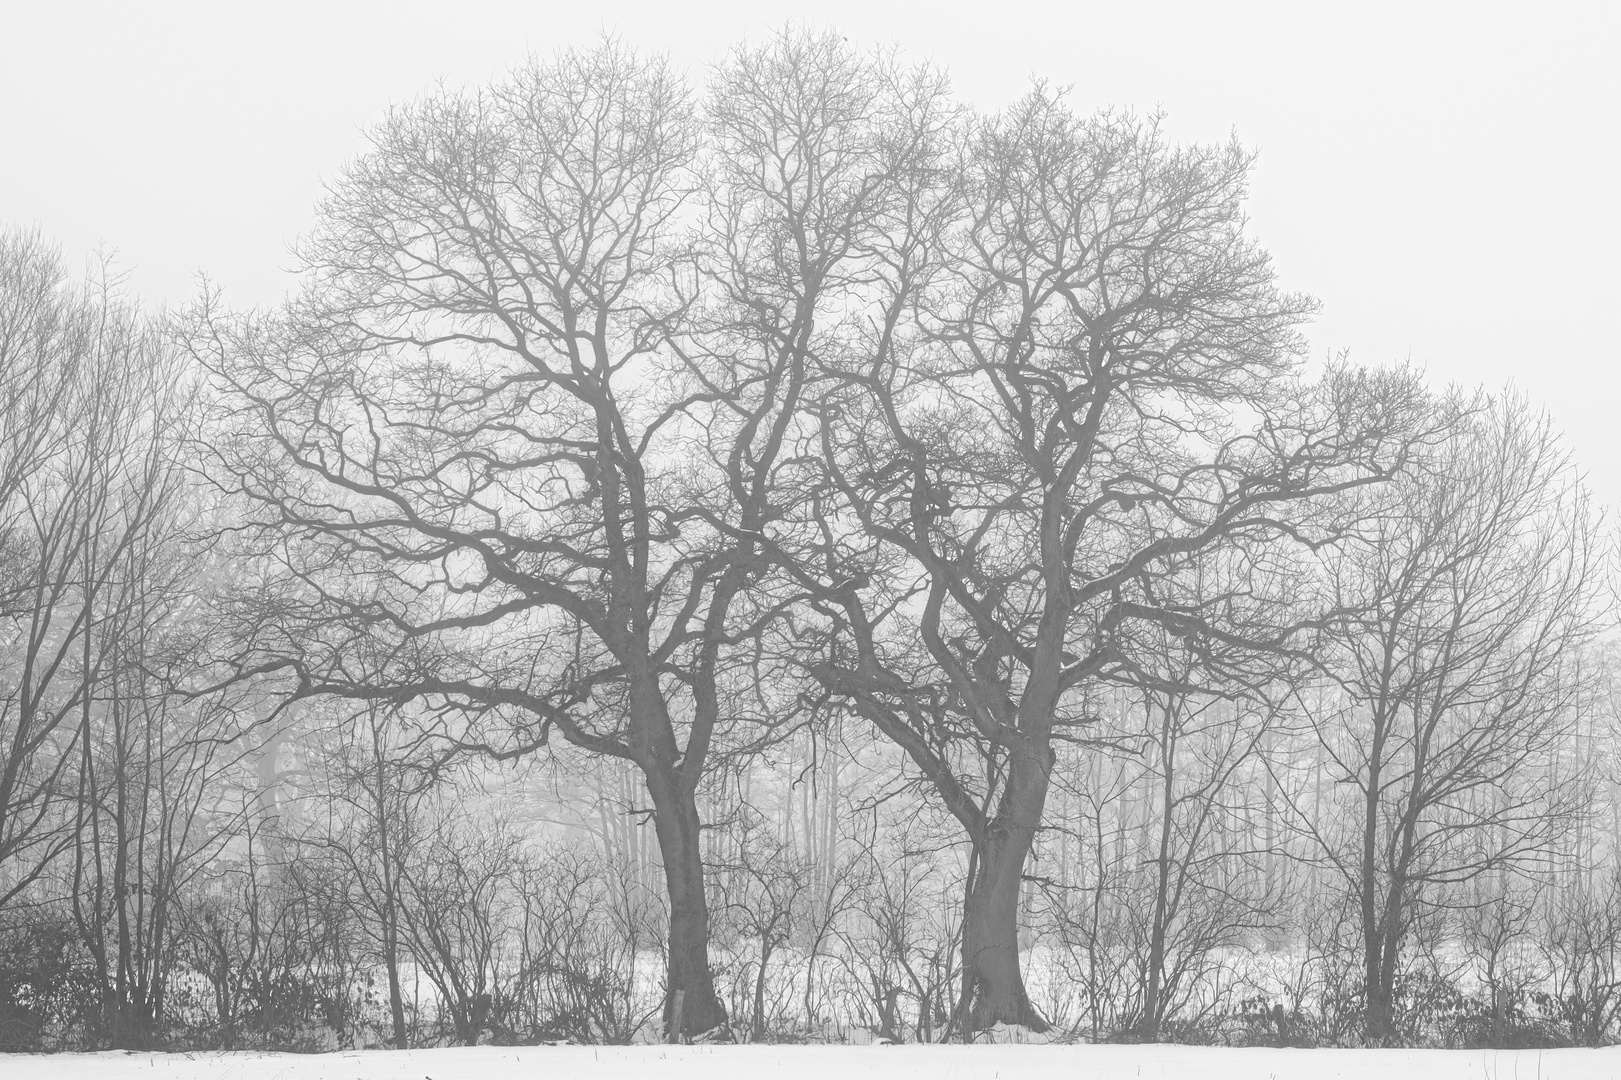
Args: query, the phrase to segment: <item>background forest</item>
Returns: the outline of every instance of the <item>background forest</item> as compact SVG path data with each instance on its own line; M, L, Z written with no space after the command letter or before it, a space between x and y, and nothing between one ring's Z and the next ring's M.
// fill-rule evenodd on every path
M45 238L16 228L0 233L0 1049L326 1047L679 1039L931 1041L1032 1037L1325 1045L1596 1045L1615 1040L1621 1005L1621 805L1617 791L1613 535L1547 418L1513 390L1428 386L1420 372L1303 356L1314 300L1283 289L1244 220L1249 150L1171 144L1154 116L1086 112L1045 84L995 115L961 106L941 71L794 30L732 54L702 88L612 40L394 109L328 190L292 297L276 310L234 310L207 285L185 310L146 312L105 266L78 280Z

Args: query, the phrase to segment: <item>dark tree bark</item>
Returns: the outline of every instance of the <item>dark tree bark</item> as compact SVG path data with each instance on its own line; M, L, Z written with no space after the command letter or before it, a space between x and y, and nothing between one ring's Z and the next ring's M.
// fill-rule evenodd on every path
M1040 825L1052 766L1051 761L1026 761L1016 754L1012 757L1004 804L984 834L974 838L970 878L966 892L963 953L964 959L963 1000L969 1003L965 1029L976 1032L1003 1022L1042 1031L1051 1027L1030 1002L1023 980L1019 949L1019 906L1025 869Z
M654 818L662 857L670 909L668 978L663 1017L665 1030L672 1030L678 992L682 1002L682 1035L695 1035L723 1023L726 1014L715 992L707 947L710 934L710 917L706 892L699 817L693 791L682 787L679 778L650 771L647 782L656 812Z

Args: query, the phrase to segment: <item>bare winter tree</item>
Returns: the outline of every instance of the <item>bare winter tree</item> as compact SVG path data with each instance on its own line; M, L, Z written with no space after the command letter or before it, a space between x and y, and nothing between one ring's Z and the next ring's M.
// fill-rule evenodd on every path
M820 1038L865 1028L886 1041L1015 1038L1056 1025L1097 1037L1334 1043L1606 1042L1621 1025L1621 826L1613 589L1597 514L1550 424L1514 395L1428 394L1413 371L1305 363L1301 329L1316 303L1284 289L1243 217L1253 156L1239 144L1175 146L1156 117L1082 112L1043 82L994 115L959 104L938 68L790 28L732 50L695 84L613 39L391 109L329 187L298 256L297 293L273 309L234 313L214 289L177 318L144 315L106 265L79 280L34 232L0 228L0 1049L193 1048L498 1042Z
M1146 892L1146 942L1138 966L1142 1005L1136 1028L1145 1040L1157 1040L1168 1017L1196 991L1217 950L1242 946L1245 936L1272 925L1278 898L1277 882L1266 873L1266 862L1276 854L1268 831L1255 820L1265 816L1264 789L1255 782L1265 774L1262 752L1279 710L1264 694L1271 686L1246 687L1242 682L1210 685L1198 676L1202 666L1192 649L1173 639L1161 650L1167 659L1144 694L1146 729L1139 744L1153 803L1149 813L1150 886Z
M682 87L668 70L611 44L524 69L503 85L466 96L443 94L393 114L333 192L304 254L309 286L280 316L232 320L205 303L188 332L235 409L217 471L228 490L257 508L253 535L268 574L252 640L228 665L235 671L295 669L301 693L424 700L440 712L455 743L510 756L544 744L555 730L581 749L631 760L645 778L671 902L666 1022L691 1035L722 1023L707 956L708 919L695 793L718 748L748 718L767 731L793 713L794 693L776 692L747 643L776 617L769 593L761 594L760 530L782 510L774 473L795 420L820 319L840 316L839 269L889 150L875 138L817 161L828 123L858 124L850 112L813 115L782 96L813 74L824 96L843 76L807 54L790 64L772 51L738 53L709 106L715 151L699 176L700 129Z
M107 267L83 287L66 287L57 260L33 238L9 233L0 241L0 370L9 386L0 458L5 574L0 581L0 657L6 671L0 697L0 729L5 735L0 782L0 903L36 883L56 852L72 855L50 884L65 891L98 994L92 1027L114 1046L149 1046L160 1030L179 888L217 846L231 814L214 814L210 793L233 757L227 747L233 714L217 699L183 702L169 694L169 678L190 650L186 612L198 586L199 563L184 550L194 506L186 474L184 427L189 421L187 377L179 358L153 321L122 296Z
M962 150L913 197L886 262L884 296L870 322L854 324L831 366L844 384L821 404L824 487L807 504L803 545L793 557L833 629L834 649L816 671L826 688L900 744L971 840L960 1031L1006 1022L1045 1028L1024 990L1016 938L1022 877L1043 813L1057 741L1082 735L1088 684L1134 677L1128 627L1145 622L1199 642L1223 640L1225 596L1186 605L1161 596L1157 583L1215 547L1256 552L1282 535L1310 539L1297 520L1321 495L1384 477L1400 459L1416 403L1411 379L1331 376L1313 389L1297 380L1298 325L1313 306L1276 288L1268 257L1244 236L1241 206L1250 159L1238 146L1172 149L1155 126L1122 116L1076 117L1057 95L1039 87L1007 113L977 121Z
M321 723L306 744L312 770L321 775L306 782L300 826L294 830L279 822L275 831L293 842L300 862L321 864L333 885L339 884L372 940L373 954L381 963L386 978L392 1041L397 1048L409 1048L410 1036L400 970L405 950L402 931L404 879L408 863L418 860L425 828L419 818L424 774L411 768L411 746L400 746L399 718L373 701L343 721Z
M719 869L718 880L728 922L734 926L740 938L755 943L759 952L751 959L753 976L747 1008L741 1010L749 1019L748 1040L754 1042L766 1042L768 1027L768 990L785 999L792 990L786 978L773 978L772 961L796 933L802 933L813 918L812 863L794 854L778 836L772 835L759 812L745 807L734 858Z
M146 644L138 628L124 623L113 630L127 636L120 646L121 668L96 697L81 734L68 880L73 917L90 958L100 1007L96 1030L113 1048L150 1048L161 1043L172 975L183 932L184 897L242 823L241 805L218 805L224 777L237 763L231 747L235 716L211 702L184 702L138 670L130 643Z
M1534 866L1564 834L1584 790L1581 777L1560 773L1558 755L1569 742L1581 693L1580 654L1598 625L1600 549L1588 500L1548 420L1514 396L1464 404L1458 433L1436 452L1415 460L1391 489L1361 500L1362 534L1336 549L1326 568L1335 606L1347 614L1328 665L1341 691L1312 711L1313 755L1326 762L1337 789L1355 794L1355 804L1328 799L1325 819L1309 821L1327 857L1357 900L1363 956L1366 1038L1380 1044L1395 1038L1394 994L1408 935L1417 917L1444 900L1441 891L1494 869Z
M0 232L0 475L0 651L0 732L3 742L0 776L0 904L14 897L40 874L67 838L51 818L57 786L73 757L65 735L75 704L71 674L58 680L48 677L75 657L74 636L52 634L54 620L68 621L77 608L66 572L74 548L84 543L83 530L74 528L72 489L41 474L47 464L67 452L78 369L94 345L87 311L68 293L60 258L31 233Z
M149 598L132 575L151 554L154 532L176 491L175 412L161 390L177 376L153 328L119 296L104 270L100 282L70 285L59 256L32 233L0 232L0 906L29 886L73 838L66 825L88 718L109 698L121 662L119 635Z
M474 1046L490 1022L492 1005L504 994L517 965L509 962L521 920L513 888L522 860L520 840L506 821L483 814L469 814L456 795L442 791L424 802L430 824L422 848L403 872L402 925L416 964L437 991L456 1043Z
M90 956L100 1005L97 1025L105 1041L115 1047L150 1047L162 1038L167 990L179 937L182 894L241 822L242 805L221 797L224 781L237 770L238 712L221 694L187 700L171 691L196 653L198 629L191 618L212 569L189 545L197 508L187 469L185 427L191 421L187 371L159 329L110 291L97 297L98 353L81 371L83 407L74 419L81 472L68 489L78 495L84 540L64 578L74 602L64 634L77 652L76 663L51 674L74 677L71 843L64 875L75 925Z

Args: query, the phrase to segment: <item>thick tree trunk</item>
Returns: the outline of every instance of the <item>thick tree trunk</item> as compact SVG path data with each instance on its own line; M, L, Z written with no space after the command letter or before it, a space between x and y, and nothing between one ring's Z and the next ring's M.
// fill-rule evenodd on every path
M112 1019L111 1048L122 1050L147 1050L155 1048L157 1024L139 990L126 990L112 1003L109 1012Z
M453 1020L456 1028L458 1041L465 1046L475 1046L485 1026L492 999L490 994L481 992L473 993L458 991L458 995L452 1009Z
M1018 919L1023 872L1040 821L1050 774L1032 755L1015 755L1010 767L1006 790L997 815L975 846L974 876L966 897L963 950L963 999L967 1006L965 1035L1002 1023L1023 1026L1035 1031L1049 1031L1050 1025L1031 1004L1023 980L1019 956Z
M1005 857L981 863L965 907L964 946L964 995L969 1005L966 1032L980 1031L1000 1023L1024 1026L1042 1032L1050 1027L1030 1002L1022 977L1017 936L1017 904L1022 863Z
M1365 971L1365 1004L1366 1010L1365 1021L1367 1041L1371 1045L1380 1046L1391 1045L1394 1035L1393 987L1386 977L1386 966L1375 952L1370 952Z
M707 953L709 924L700 838L700 823L694 795L672 775L661 775L664 770L646 770L648 786L654 805L654 820L664 868L669 904L668 966L663 1021L667 1034L675 1020L676 993L683 994L679 1037L692 1037L724 1024L727 1016L715 992Z
M1364 911L1364 974L1365 1032L1367 1043L1376 1046L1393 1045L1395 1040L1394 987L1400 938L1401 912L1397 906L1399 899L1393 895L1380 916L1377 900L1366 904Z

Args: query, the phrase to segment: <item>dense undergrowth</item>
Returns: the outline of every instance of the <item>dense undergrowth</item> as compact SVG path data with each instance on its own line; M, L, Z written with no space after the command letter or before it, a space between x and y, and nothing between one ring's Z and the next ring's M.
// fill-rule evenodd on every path
M950 1021L961 968L948 922L935 937L915 936L907 955L862 954L856 937L810 955L803 939L782 944L760 978L759 941L735 940L719 953L718 983L726 993L730 1022L704 1037L710 1041L813 1043L965 1041L1164 1042L1203 1045L1317 1047L1365 1045L1361 982L1354 976L1355 954L1335 955L1306 941L1210 956L1174 1011L1153 1028L1140 1013L1140 986L1089 987L1079 965L1128 961L1039 941L1029 954L1029 978L1039 1006L1055 1025L1049 1034L999 1030L965 1034ZM104 971L65 911L46 907L14 914L0 928L0 1051L53 1052L132 1047L178 1051L251 1049L308 1052L393 1046L386 973L353 951L341 925L317 933L282 914L283 937L224 933L219 909L175 937L157 999L113 978L122 1009L109 1004ZM656 942L616 934L613 912L566 912L570 927L515 944L485 987L454 1001L414 962L404 967L407 1045L588 1043L617 1044L658 1041L663 959ZM1463 939L1414 952L1396 989L1397 1045L1456 1049L1597 1046L1616 1042L1618 1002L1608 955L1575 956L1525 941L1487 968Z

